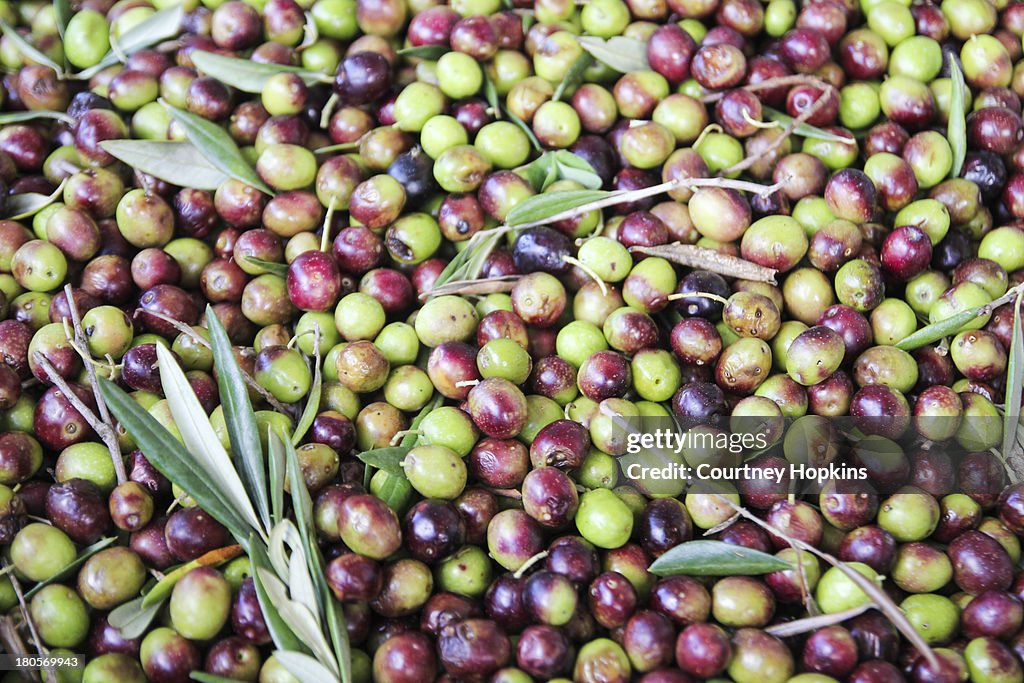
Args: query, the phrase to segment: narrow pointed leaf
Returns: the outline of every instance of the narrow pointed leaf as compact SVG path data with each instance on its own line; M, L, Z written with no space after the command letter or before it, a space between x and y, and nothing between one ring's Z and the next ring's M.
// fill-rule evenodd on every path
M190 672L190 678L201 683L246 683L240 679L230 678L207 673L202 671L197 670Z
M394 446L396 447L389 447L379 448L357 454L356 457L367 465L386 471L390 474L398 477L405 478L406 476L401 463L412 447Z
M183 3L156 12L127 31L117 41L117 53L113 50L107 53L99 63L73 75L79 79L87 79L120 61L119 54L129 56L138 51L175 37L179 34L184 11Z
M289 588L292 598L307 608L317 621L317 625L322 629L322 625L319 617L320 609L318 594L314 586L307 563L306 555L301 546L293 549L289 559L288 570Z
M79 568L91 557L100 551L114 543L118 539L112 536L100 540L82 549L74 560L53 576L36 584L24 594L25 599L29 600L44 587L53 583L62 582L74 576Z
M299 75L307 86L327 82L331 79L323 74L293 66L256 62L246 59L228 57L205 51L195 51L190 57L198 70L228 85L244 92L257 94L261 93L272 76L282 73L293 73Z
M184 141L108 140L100 143L101 148L116 158L137 170L141 171L173 185L211 191L215 191L229 176L208 160L194 144Z
M301 653L277 650L274 654L275 658L279 661L286 670L300 681L306 681L313 682L337 680L337 676L328 668L312 657Z
M264 269L268 272L282 277L286 277L288 272L288 265L286 264L270 261L249 256L244 257L247 262Z
M276 647L285 650L306 652L310 651L304 643L282 618L276 606L275 600L268 592L261 578L263 572L270 573L270 563L264 546L256 542L251 542L250 559L252 563L254 584L261 609L271 637Z
M522 130L529 140L532 146L536 151L541 152L543 151L543 147L534 133L532 127L516 115L511 112L506 110L505 112L510 122L511 122Z
M257 516L248 493L185 375L169 349L161 345L156 345L161 383L172 414L186 445L203 472L248 523L257 531L261 531L260 521ZM230 417L225 406L225 419Z
M1020 429L1020 407L1022 395L1024 388L1024 333L1022 329L1020 314L1021 306L1024 301L1024 290L1020 291L1014 302L1014 327L1008 357L1006 380L1007 384L1005 401L1002 453L1003 458L1008 461L1011 457L1015 457L1013 451L1017 441L1017 436Z
M67 180L65 178L51 194L45 195L38 193L23 193L10 196L7 202L8 220L20 220L32 216L53 203L62 195Z
M388 477L378 496L392 508L397 511L408 497L412 489L411 485L403 472L401 476L392 475ZM420 411L410 424L410 431L415 432L427 414L431 412L443 404L443 397L437 396ZM410 433L402 439L399 447L410 449L415 446L418 439L417 433ZM371 471L367 467L367 472Z
M647 57L647 45L640 40L618 36L605 40L592 36L578 37L579 44L596 59L615 70L625 74L637 71L649 70L650 66Z
M794 133L803 137L825 141L839 142L844 143L853 143L856 139L851 135L844 135L830 132L816 127L806 123L801 123L794 128ZM794 118L782 112L769 107L763 107L763 114L765 119L778 122L784 125L789 125Z
M176 483L187 493L207 512L227 528L240 543L248 539L248 525L211 481L202 473L196 471L193 458L182 444L130 396L119 387L101 376L98 380L100 392L110 411L133 438L149 461L165 476Z
M588 53L584 53L572 64L557 87L552 97L553 101L560 101L567 90L575 87L582 81L585 71L594 63L594 58Z
M313 614L303 605L289 598L286 585L268 569L256 568L254 573L258 575L269 597L281 618L295 635L300 638L321 663L332 662L336 668L333 655Z
M212 351L216 367L220 400L224 409L225 422L240 476L266 530L271 527L270 506L267 490L266 467L256 419L241 370L235 358L230 340L224 327L212 309L208 307L206 316Z
M496 118L501 118L502 110L499 96L492 80L487 74L486 69L483 72L483 86L484 96Z
M71 6L70 0L53 0L53 6L59 35L63 38L68 24L73 14Z
M579 183L589 190L599 190L603 185L603 181L590 164L583 158L564 150L554 153L558 177L567 180L572 180Z
M562 212L580 207L608 196L608 192L597 190L571 190L573 191L553 192L531 196L516 205L506 216L506 225L515 226L542 220Z
M660 576L678 575L705 576L758 575L783 570L792 569L792 564L767 553L719 541L703 540L695 540L681 543L656 559L649 569L653 573Z
M163 601L145 607L141 606L145 597L140 597L120 605L108 614L108 622L126 639L136 639L146 632L164 604Z
M159 603L170 597L171 592L176 584L187 574L194 569L201 567L216 567L237 557L244 551L240 545L232 545L210 551L195 559L178 567L163 576L143 598L142 604L143 608Z
M318 341L314 345L314 370L312 384L303 410L291 439L292 445L298 445L311 426L319 411L322 389L321 355ZM314 332L319 335L319 328Z
M428 60L437 60L446 53L451 51L449 47L442 45L427 45L405 48L398 51L398 55L411 58L420 58Z
M546 187L548 179L556 170L556 158L553 152L546 152L528 165L525 170L527 179L537 192L542 192Z
M289 441L284 441L284 450L286 459L288 478L297 528L308 549L316 548L312 501L299 462L296 451Z
M171 115L182 127L189 141L195 145L211 164L226 174L263 192L272 196L273 192L259 177L243 156L235 142L225 130L216 124L201 117L168 104L164 103Z
M268 448L271 519L275 525L280 523L284 518L283 512L284 508L284 486L286 475L286 466L283 443L268 426Z
M51 68L59 78L63 77L63 67L51 59L33 45L13 27L4 20L0 18L0 29L11 41L17 49L26 59L41 65Z
M343 610L341 605L332 594L327 594L325 604L327 625L334 651L341 670L341 679L343 683L348 683L352 680L351 665L351 649L349 641L347 628L345 623Z
M73 124L75 119L62 112L46 110L30 110L28 111L6 112L0 114L0 125L3 125L39 119L52 119L61 121L65 123Z
M895 344L896 348L906 351L911 351L944 338L958 333L962 327L978 317L981 307L960 312L944 320L930 324L918 330Z
M952 177L958 177L966 157L967 143L965 102L967 93L967 89L958 58L952 54L949 60L951 85L949 118L947 125L947 137L953 154Z

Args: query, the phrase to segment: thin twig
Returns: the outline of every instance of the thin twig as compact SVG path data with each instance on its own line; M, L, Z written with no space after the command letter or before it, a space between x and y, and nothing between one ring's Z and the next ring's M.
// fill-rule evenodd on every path
M514 573L513 578L517 579L521 578L529 569L539 562L545 559L549 555L548 551L542 551L527 559Z
M819 557L829 564L837 568L865 593L873 601L876 606L916 648L931 666L938 667L939 661L930 647L912 625L903 612L881 588L872 581L833 556L803 541L790 537L783 531L758 517L726 497L719 494L711 493L740 515L766 530L782 538L795 548L809 552Z
M511 291L522 275L517 274L496 277L462 280L452 280L419 295L420 300L443 295L481 295Z
M29 652L17 630L14 620L10 617L0 617L0 642L8 654L27 656ZM32 681L40 681L39 677L36 671L32 670L23 671Z
M12 587L15 592L21 613L29 631L37 652L40 656L45 655L47 651L40 636L32 618L23 592L18 578L15 573L11 573L9 577Z
M678 243L650 247L634 246L629 248L630 252L659 257L684 266L715 272L721 275L745 280L758 281L776 284L776 270L761 266L741 258L721 253L712 249Z
M824 84L830 85L822 79L818 77L806 74L798 74L772 78L756 83L744 85L740 89L750 92L756 92L775 88L799 85L810 85L816 87L820 87ZM722 92L711 93L700 98L700 101L706 103L713 103L723 98L729 91L720 91Z
M119 484L127 482L127 475L119 442L117 438L113 420L108 410L100 391L92 356L88 349L88 344L72 289L70 285L65 285L64 291L67 301L72 323L74 340L69 339L73 347L83 359L99 415L101 425L92 427L107 446L110 452L117 480Z
M293 416L293 409L289 408L277 400L246 371L240 368L243 379L248 387L252 388L278 412L287 415ZM179 331L187 335L195 341L208 349L212 349L211 343L197 333L192 327L167 315L153 311L147 311L147 313L170 324Z
M840 612L809 617L789 622L769 626L764 629L767 633L780 638L785 638L816 630L841 623L858 616L875 607L871 602L863 605Z

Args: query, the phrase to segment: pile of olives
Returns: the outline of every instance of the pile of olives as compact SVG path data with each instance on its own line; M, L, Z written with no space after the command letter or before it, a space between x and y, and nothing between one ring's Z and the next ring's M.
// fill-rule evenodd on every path
M1012 0L308 0L0 0L0 444L0 652L80 656L82 667L30 672L48 681L176 683L202 671L202 680L321 683L282 662L241 540L155 465L93 391L97 376L114 381L175 437L183 438L164 391L157 347L171 351L226 450L232 449L210 339L210 315L223 324L248 387L264 449L269 429L292 435L313 403L295 452L310 495L322 576L345 620L353 682L622 683L1024 683L1024 489L1010 435L1020 411L1024 345L1016 308L1024 282L1024 1ZM627 477L631 429L727 434L762 424L768 447L738 454L700 448L639 453L641 461L689 466L738 460L757 470L842 460L866 472L866 479L770 488L755 478L718 483ZM700 539L778 561L765 571L651 570L653 562ZM169 598L137 634L111 615L172 575ZM551 209L539 220L512 220L530 206Z

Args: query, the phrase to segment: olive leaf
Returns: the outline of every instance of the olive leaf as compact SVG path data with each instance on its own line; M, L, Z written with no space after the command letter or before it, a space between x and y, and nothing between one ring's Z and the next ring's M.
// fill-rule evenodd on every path
M1021 323L1021 305L1024 300L1024 289L1022 289L1014 301L1013 321L1014 327L1008 356L1002 451L1002 457L1009 465L1016 456L1013 451L1018 442L1018 433L1020 429L1020 409L1022 394L1024 390L1024 334Z
M268 425L268 450L271 518L276 525L284 518L284 486L286 475L286 467L283 443Z
M803 137L825 141L836 142L851 144L855 142L855 138L851 135L843 135L827 131L806 123L800 123L793 128L793 133ZM763 107L762 111L765 119L787 126L793 122L794 118L782 112L769 107Z
M255 62L250 60L228 57L205 51L196 51L190 56L197 69L225 84L244 92L258 94L264 90L267 82L272 76L282 73L293 73L298 75L309 86L323 83L329 83L332 79L321 73L287 65Z
M24 594L25 599L29 600L44 587L53 583L65 581L74 576L78 569L91 557L100 551L114 543L117 539L116 536L104 538L84 548L80 551L75 559L54 575L47 579L39 582Z
M953 162L951 173L953 177L959 176L966 156L967 146L965 102L967 93L966 86L958 57L951 54L949 59L950 73L950 106L947 127L947 136L953 155Z
M338 678L331 670L312 657L299 652L276 650L274 656L286 670L300 681L328 681Z
M545 152L526 167L525 171L527 180L537 192L543 192L549 185L557 180L557 170L555 157L552 152Z
M107 68L118 63L122 56L129 56L136 52L177 36L180 31L181 23L184 16L184 4L177 4L173 6L159 10L128 30L116 40L110 51L95 65L73 75L75 78L86 80Z
M385 484L376 495L397 512L412 490L411 486L403 471L400 476L388 476ZM416 445L418 436L415 432L428 414L442 405L444 400L442 396L436 396L431 402L424 406L410 424L410 433L405 436L398 447L410 449Z
M705 540L685 541L671 549L655 560L649 568L650 572L660 576L679 575L704 576L758 575L794 568L791 563L760 551L719 541Z
M53 5L55 17L59 34L63 40L68 23L73 15L70 0L53 0Z
M246 683L240 679L230 678L207 673L199 670L190 672L190 678L201 683Z
M286 277L288 272L289 266L286 264L269 261L250 256L246 256L245 258L247 262L264 269L270 273L282 277Z
M606 40L592 36L582 36L577 39L581 46L596 59L611 68L624 74L639 71L649 70L650 66L647 57L647 45L639 40L620 36L616 36Z
M298 445L308 430L312 425L319 411L322 391L322 378L319 327L315 332L317 339L314 343L313 378L310 390L308 394L304 408L291 438L292 445ZM326 229L325 234L330 233Z
M573 190L540 194L529 197L517 204L506 216L506 224L512 227L543 220L565 211L569 211L609 196L609 192L597 190Z
M571 180L577 182L590 190L598 190L604 185L603 181L588 161L564 149L554 152L555 163L559 179Z
M397 54L405 57L416 58L420 58L428 60L436 60L445 54L451 51L449 47L444 45L425 45L421 46L410 47L399 50Z
M238 545L232 545L210 551L195 559L181 565L164 575L143 598L141 605L144 608L161 603L169 597L174 587L183 577L194 569L202 567L216 567L237 557L242 554L242 547Z
M213 484L213 480L207 472L199 471L194 467L195 461L182 444L163 426L122 389L108 379L100 377L98 381L99 390L110 411L126 431L133 436L140 449L154 467L170 480L175 482L185 491L209 514L228 529L240 543L248 542L248 524L229 501L222 491Z
M100 147L105 151L134 169L150 175L173 185L211 191L215 191L229 176L209 161L195 145L190 142L180 141L158 141L121 139L101 141Z
M63 66L58 64L34 46L13 27L4 20L0 18L0 29L11 41L19 52L27 59L40 65L46 66L50 68L54 71L58 78L63 78L64 74Z
M980 315L992 305L986 304L977 307L956 313L950 317L919 329L895 344L896 348L906 351L912 351L921 347L939 340L945 337L957 334L962 328Z
M330 664L329 670L333 678L337 678L340 674L332 652L315 617L306 606L291 599L286 585L270 570L257 566L254 573L259 576L261 582L284 622L296 636L300 638L316 656L317 660L326 665Z
M272 196L273 192L259 177L243 156L235 142L225 130L216 124L201 117L173 106L161 100L162 103L172 116L183 128L187 138L195 145L211 164L229 176L258 189L264 193Z
M511 122L522 130L527 137L534 149L539 152L543 152L543 147L534 133L530 125L528 124L516 115L509 111L505 110L505 114Z
M486 69L483 69L483 88L484 96L490 107L495 117L501 119L502 109L500 99L495 86Z
M251 538L250 560L252 564L254 585L260 607L265 619L269 633L276 647L283 650L310 652L305 644L284 620L278 610L276 602L267 589L262 579L261 569L272 575L270 561L265 547Z
M368 465L385 471L395 476L403 478L406 476L401 463L407 454L412 450L412 446L396 446L392 447L384 447L362 452L356 455L359 460Z
M263 534L263 528L244 485L182 369L168 348L157 344L157 355L161 384L172 415L184 442L199 467L250 526ZM211 326L211 342L216 346L214 334ZM229 407L225 405L225 417L229 417Z
M8 197L7 202L8 220L20 220L32 216L53 203L62 195L67 180L66 177L50 195L30 192L13 195Z
M216 365L219 394L224 411L225 421L234 457L239 466L239 473L266 529L270 527L270 505L267 493L266 468L256 420L242 372L234 355L232 346L226 330L214 311L208 306L206 315L212 353Z
M593 64L594 59L590 54L585 52L577 58L567 71L555 90L552 99L554 101L560 101L562 97L568 89L575 88L583 79L585 71Z
M44 118L58 120L65 123L72 124L76 121L64 112L45 110L31 110L27 111L7 112L0 113L0 125L16 123Z
M160 611L165 601L160 601L145 607L142 606L145 595L125 603L117 607L108 614L108 621L119 633L125 639L134 639L139 637L148 630L150 625Z

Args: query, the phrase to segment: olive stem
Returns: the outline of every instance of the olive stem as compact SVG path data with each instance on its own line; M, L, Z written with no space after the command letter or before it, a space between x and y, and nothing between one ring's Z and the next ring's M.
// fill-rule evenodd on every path
M544 559L549 555L548 551L542 551L527 559L513 574L513 578L519 579L532 567L537 563Z
M414 435L421 435L422 431L418 429L409 429L407 430L401 430L395 433L389 442L389 446L397 446L405 436Z
M766 530L786 540L792 547L812 553L838 569L863 591L908 640L932 666L937 668L940 664L934 652L909 621L903 612L881 588L872 581L833 556L803 541L791 537L773 525L759 518L725 496L718 494L708 494L716 497L739 514Z
M764 629L767 633L780 638L786 638L804 633L818 630L822 628L842 623L875 608L874 603L868 603L863 605L840 612L809 617L789 622L769 626Z
M660 257L672 262L689 267L711 271L726 276L746 280L767 282L776 285L776 270L764 267L743 259L694 245L683 244L676 243L651 247L637 246L630 247L629 251L646 255Z
M5 650L10 654L23 656L28 655L28 650L19 634L12 618L7 616L0 618L0 641L3 645ZM37 672L31 670L25 672L34 682L39 680Z
M110 452L118 483L123 483L128 479L116 434L111 426L100 419L70 388L68 384L44 355L37 351L33 357L37 364L43 369L50 380L90 425L108 448ZM94 377L92 378L94 390L98 386Z
M455 383L456 388L461 388L469 386L476 386L480 384L480 380L474 380L462 380Z
M245 370L240 368L243 379L248 387L255 391L274 408L277 412L294 417L293 411L278 401ZM211 344L188 325L159 312L153 311L147 311L147 313L174 326L179 331L187 335L195 341L208 349L212 349Z
M491 489L491 492L496 495L502 497L517 499L521 499L522 495L520 491L513 489Z
M339 100L339 95L336 93L332 93L325 104L320 113L320 126L325 129L328 128L333 111Z
M691 145L691 149L697 149L706 136L713 133L721 133L725 131L723 129L719 124L711 123L702 130L695 141Z
M600 289L603 296L608 296L608 291L606 283L590 268L574 257L566 255L561 259L565 262L577 267L596 283Z
M43 644L30 613L18 577L14 572L9 576L12 587L15 592L23 618L28 627L29 631L38 653L42 656L47 652Z
M101 426L94 425L94 429L108 447L113 463L117 480L120 485L128 480L119 443L113 425L113 421L102 396L99 390L99 386L92 356L88 349L88 345L71 285L67 284L64 289L72 323L74 340L69 339L78 354L83 358L89 380L99 414ZM51 377L56 374L51 367L46 370Z
M330 240L332 222L335 211L335 202L336 198L332 196L329 202L323 224L320 246L320 252L328 252L328 244Z
M723 304L727 304L729 300L719 295L707 292L678 292L665 297L667 301L674 301L687 298L694 297L706 298L711 299Z

